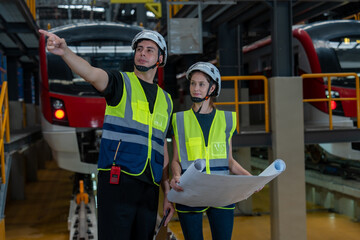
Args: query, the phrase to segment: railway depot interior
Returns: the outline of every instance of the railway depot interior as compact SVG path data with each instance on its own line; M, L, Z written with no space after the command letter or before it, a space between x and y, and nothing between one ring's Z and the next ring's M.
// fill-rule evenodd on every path
M186 109L191 105L183 72L195 61L211 61L219 67L223 80L222 97L218 99L219 108L232 110L236 109L240 120L238 126L239 134L233 137L235 159L241 159L241 164L256 173L278 157L286 161L287 167L285 172L252 198L237 204L237 216L233 235L248 239L339 239L357 239L360 234L360 158L356 159L360 140L360 97L359 84L360 60L350 67L351 71L323 71L321 76L299 75L299 60L293 56L301 54L301 48L293 48L299 40L293 40L293 25L309 24L321 21L328 22L347 19L360 25L360 3L356 1L230 1L102 0L0 0L0 51L2 131L0 150L5 153L1 163L0 194L0 239L27 239L31 226L45 219L41 224L50 226L39 228L45 231L31 235L31 239L76 239L72 221L76 221L76 201L69 202L78 192L74 195L72 183L77 177L70 171L59 168L52 159L51 146L45 141L41 123L43 119L41 105L41 61L39 55L39 29L52 29L69 24L84 24L90 21L103 22L118 22L157 30L166 38L169 48L169 58L163 73L163 82L158 82L173 96L175 112ZM322 78L326 84L331 83L329 72L332 78L348 80L356 96L351 99L335 100L339 88L336 84L323 98L333 100L345 110L348 102L354 103L354 116L349 117L336 115L336 108L330 111L331 101L317 103L325 107L325 112L311 107L313 102L304 98L303 85L307 78ZM252 63L244 56L260 46L268 46L270 53L258 57L258 65L262 67L256 74L257 79L241 78L252 74ZM357 49L356 54L360 54L360 27L356 33L349 33L336 41L349 41L348 49ZM50 214L36 217L22 212L42 213L40 204L55 215L56 210L67 204L67 210L61 212L61 222L52 223L52 219L59 218ZM167 229L173 238L181 239L178 221L175 216ZM17 228L16 217L27 219L29 227L22 236ZM96 238L96 223L93 219L86 239ZM260 84L260 93L250 91L253 79ZM56 234L57 229L66 229L69 223L67 235ZM348 158L329 153L342 154L344 149L348 149ZM84 184L91 186L93 179L89 174ZM169 239L169 234L163 231L162 239ZM330 62L325 62L331 70L335 69ZM317 213L318 220L311 219L313 213ZM309 122L305 120L315 116L315 121ZM25 209L27 204L38 208ZM330 27L328 32L336 31L336 27ZM271 34L272 41L263 40ZM319 68L327 68L321 62ZM251 225L258 225L259 229L254 229ZM258 101L257 106L249 101ZM342 66L352 64L345 61ZM69 198L59 192L69 194ZM30 200L38 204L31 205ZM49 191L43 194L40 190ZM52 192L54 188L60 191Z

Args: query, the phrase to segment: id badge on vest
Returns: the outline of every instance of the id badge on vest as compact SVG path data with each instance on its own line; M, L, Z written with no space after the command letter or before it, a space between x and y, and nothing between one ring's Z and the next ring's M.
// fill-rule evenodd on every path
M121 143L121 139L120 138L114 157L113 164L111 168L110 175L110 184L119 184L120 176L121 172L121 168L115 164L116 157L119 147Z

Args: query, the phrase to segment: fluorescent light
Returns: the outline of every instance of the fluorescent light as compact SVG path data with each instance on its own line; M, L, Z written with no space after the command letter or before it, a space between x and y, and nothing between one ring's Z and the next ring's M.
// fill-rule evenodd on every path
M80 9L86 11L104 12L105 12L105 9L102 7L93 7L92 9L90 5L58 5L58 8L69 9Z
M155 14L153 12L149 11L146 12L147 17L155 17Z

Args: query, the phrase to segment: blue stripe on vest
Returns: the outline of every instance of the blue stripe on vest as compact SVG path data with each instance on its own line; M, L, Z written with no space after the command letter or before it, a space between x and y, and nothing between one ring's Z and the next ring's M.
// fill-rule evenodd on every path
M212 172L213 171L228 171L229 169L229 167L222 166L220 167L210 167L210 171ZM206 172L206 168L204 168L202 172Z
M153 135L152 136L152 141L154 141L159 144L162 145L164 144L164 140L157 137Z
M104 123L103 125L103 129L106 130L119 132L126 133L130 133L140 135L146 137L148 137L148 133L142 131L137 129L126 127L121 126L107 123Z

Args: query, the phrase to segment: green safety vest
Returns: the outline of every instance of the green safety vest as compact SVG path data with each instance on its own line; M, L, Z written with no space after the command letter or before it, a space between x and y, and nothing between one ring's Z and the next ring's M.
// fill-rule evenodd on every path
M192 109L182 112L174 113L172 123L176 140L179 158L183 172L197 159L205 159L206 163L206 174L214 174L225 175L229 174L229 161L228 157L230 141L236 127L236 113L234 112L216 110L214 118L210 128L208 139L208 144L206 147L202 130Z

